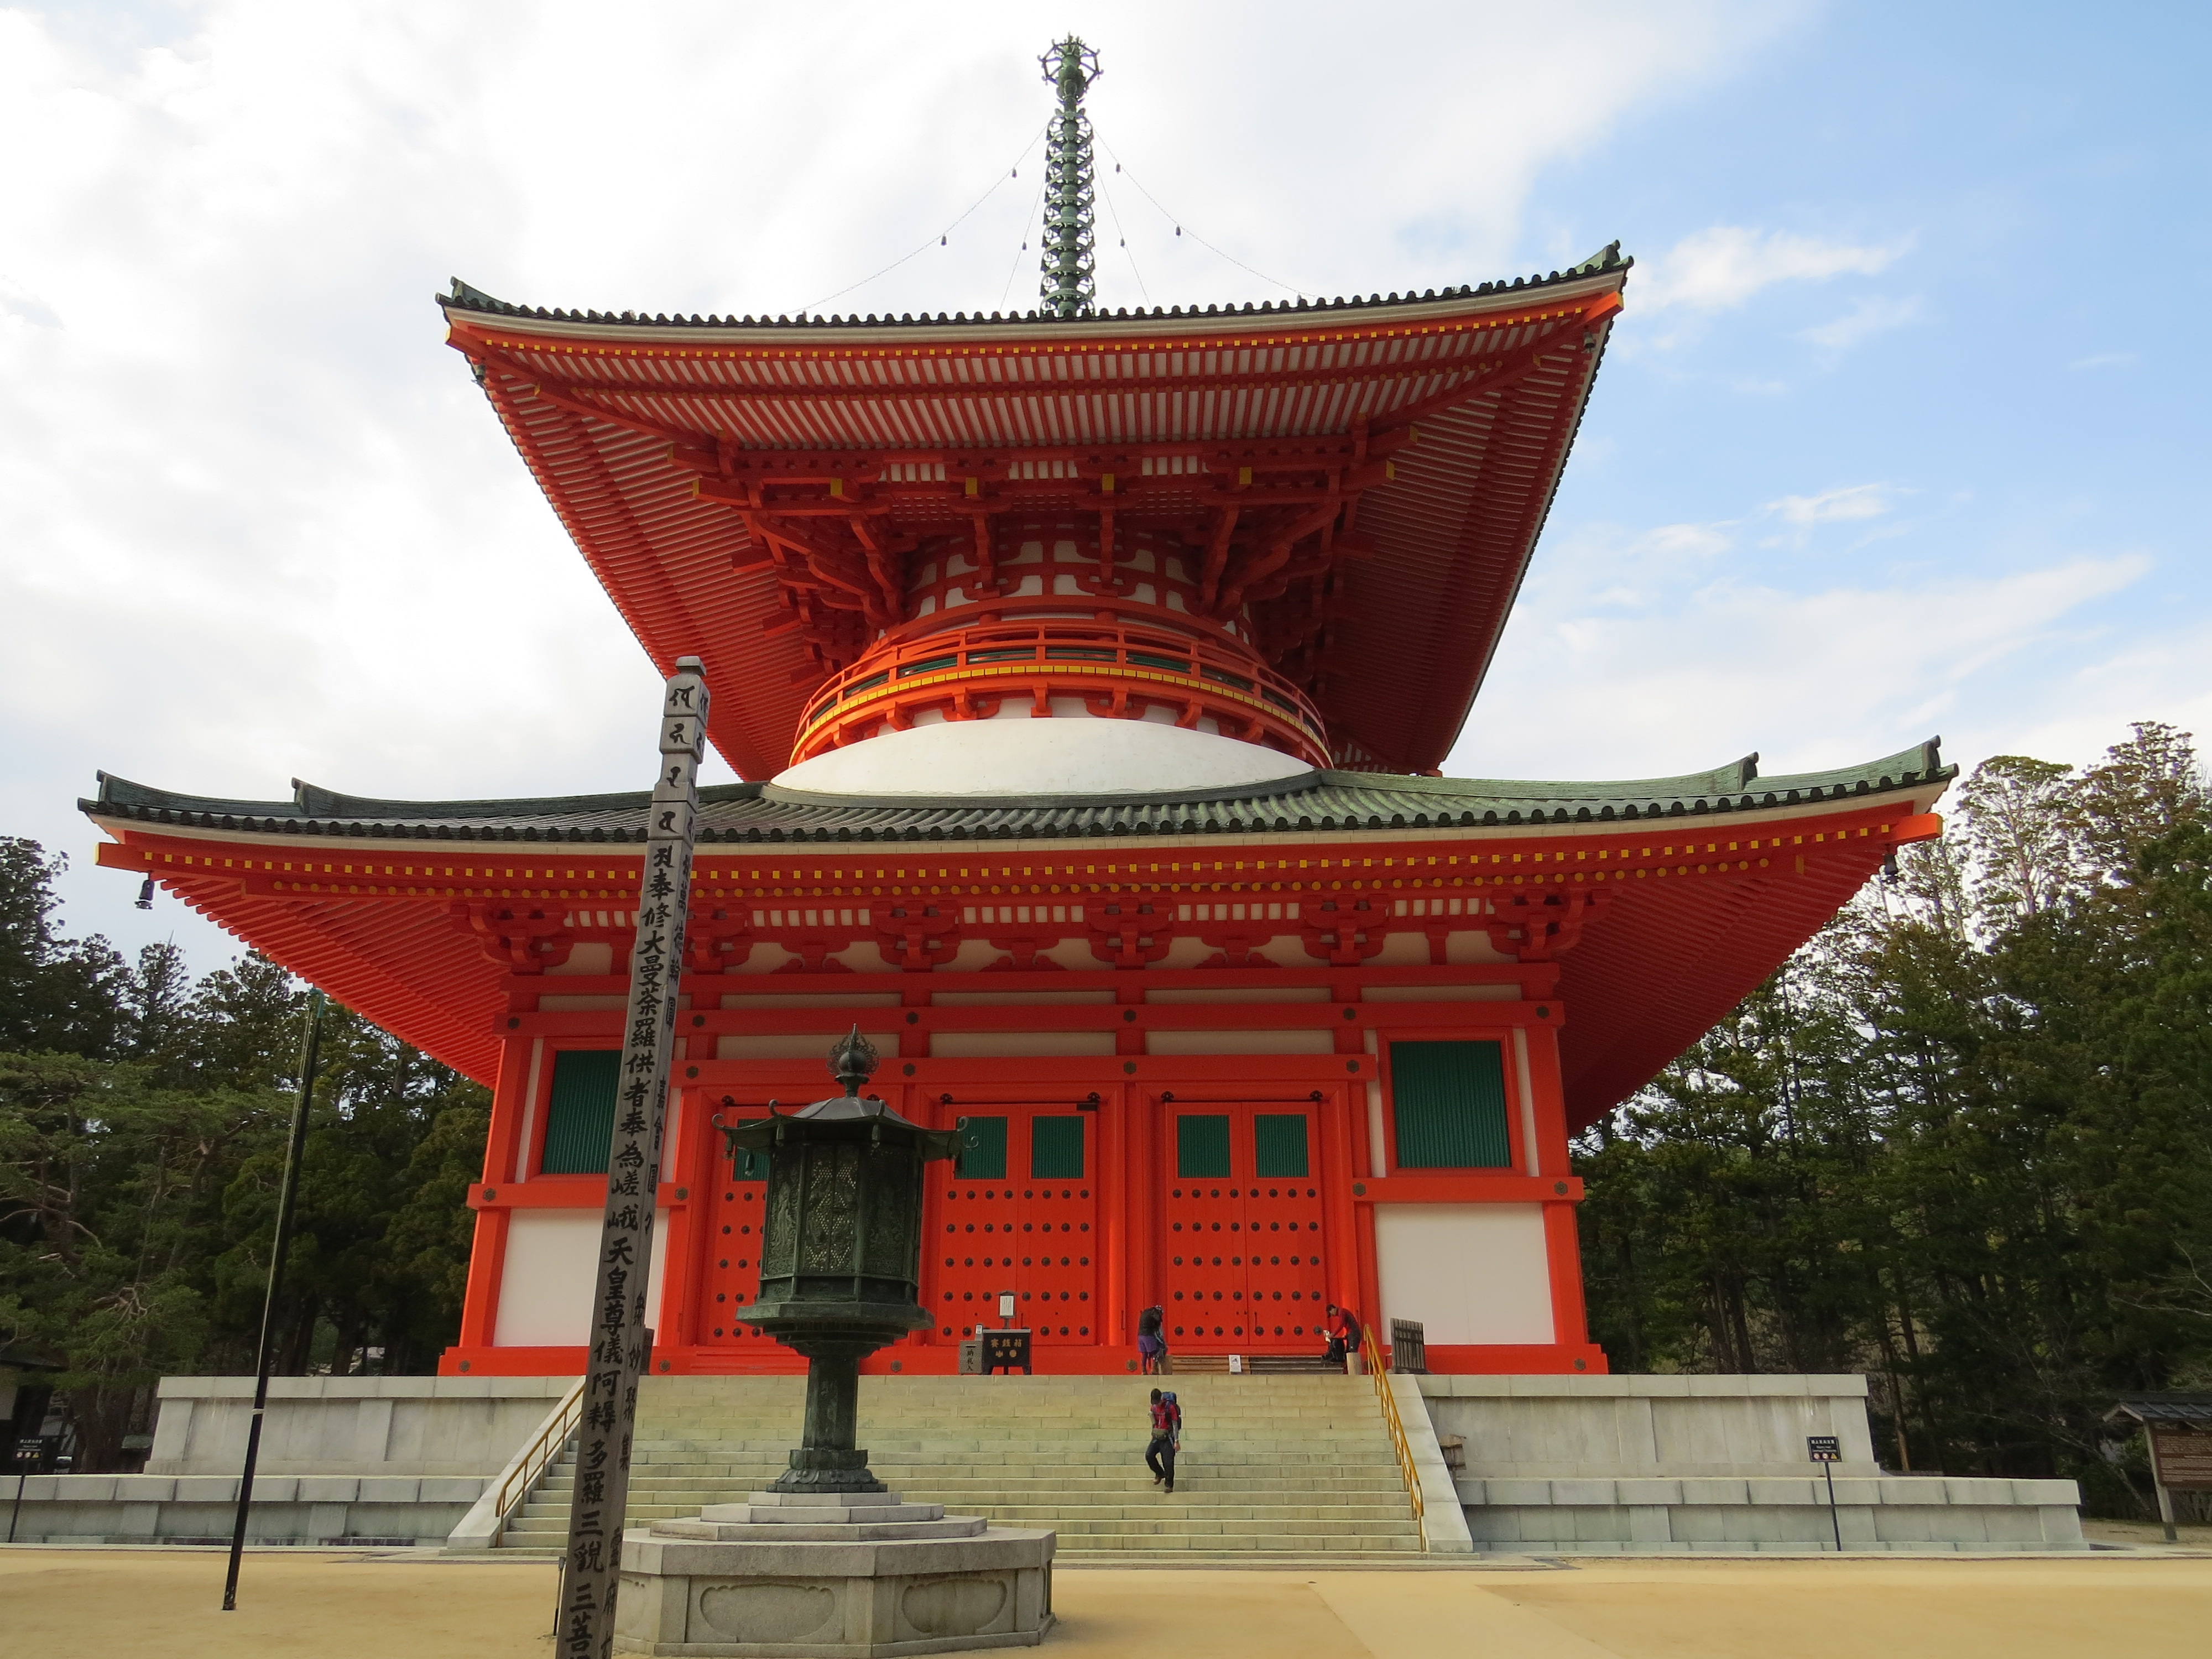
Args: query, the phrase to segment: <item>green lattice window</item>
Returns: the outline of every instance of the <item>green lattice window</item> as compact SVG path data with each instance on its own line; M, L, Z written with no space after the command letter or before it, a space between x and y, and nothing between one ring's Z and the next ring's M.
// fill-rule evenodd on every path
M1403 1169L1509 1168L1511 1163L1501 1045L1495 1041L1394 1042L1390 1052L1397 1166Z
M1031 1118L1031 1177L1036 1179L1081 1180L1085 1175L1085 1119L1079 1115L1040 1115Z
M997 1180L1006 1178L1007 1167L1007 1139L1008 1120L1004 1116L988 1117L974 1116L961 1119L959 1149L956 1164L956 1178L965 1180Z
M1230 1118L1226 1115L1184 1115L1176 1119L1177 1175L1188 1178L1224 1178L1231 1174Z
M1287 1177L1305 1178L1310 1174L1307 1138L1308 1118L1304 1113L1285 1115L1260 1114L1255 1117L1255 1173L1260 1178Z
M544 1174L603 1174L606 1170L614 1118L620 1062L619 1051L566 1050L556 1054L540 1170Z

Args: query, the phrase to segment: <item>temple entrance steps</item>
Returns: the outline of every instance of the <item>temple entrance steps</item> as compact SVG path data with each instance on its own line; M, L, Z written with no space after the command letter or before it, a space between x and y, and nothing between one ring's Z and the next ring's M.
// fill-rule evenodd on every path
M1243 1374L1259 1376L1344 1376L1344 1365L1315 1356L1266 1354L1242 1356ZM1224 1354L1191 1354L1176 1352L1171 1358L1172 1376L1231 1375L1231 1356ZM1161 1386L1176 1387L1171 1379ZM1158 1379L1147 1379L1147 1387Z
M1187 1420L1174 1495L1158 1490L1143 1462L1150 1377L1129 1376L867 1377L861 1382L861 1437L878 1476L909 1498L1008 1525L1055 1528L1059 1560L1067 1565L1128 1565L1419 1556L1422 1543L1369 1380L1357 1376L1257 1375L1175 1376L1158 1381L1177 1392ZM788 1376L651 1377L642 1385L628 1523L682 1516L765 1487L781 1472L799 1425L804 1379ZM564 1458L507 1525L502 1548L557 1551L564 1541L574 1466Z

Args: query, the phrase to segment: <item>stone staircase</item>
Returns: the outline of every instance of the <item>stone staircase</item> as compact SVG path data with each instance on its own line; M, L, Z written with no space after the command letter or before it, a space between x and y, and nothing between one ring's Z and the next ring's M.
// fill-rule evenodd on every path
M1156 1489L1142 1462L1150 1378L1115 1376L864 1377L860 1399L861 1438L878 1478L908 1498L1008 1525L1055 1528L1063 1565L1142 1565L1419 1558L1421 1541L1369 1379L1331 1375L1173 1376L1186 1423L1175 1495ZM739 1501L780 1474L799 1427L804 1379L791 1376L650 1377L641 1387L629 1524L694 1515L703 1504ZM503 1548L556 1553L564 1540L574 1469L564 1458L507 1525Z

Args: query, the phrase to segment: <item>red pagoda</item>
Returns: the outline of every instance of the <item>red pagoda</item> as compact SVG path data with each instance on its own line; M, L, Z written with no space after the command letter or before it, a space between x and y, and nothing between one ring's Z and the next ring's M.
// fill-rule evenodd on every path
M720 1127L817 1092L831 1041L855 1023L886 1057L875 1087L911 1120L965 1131L958 1163L931 1166L923 1292L938 1323L878 1355L873 1368L944 1372L1010 1291L1044 1370L1133 1370L1138 1314L1158 1304L1177 1354L1312 1354L1327 1302L1423 1323L1433 1370L1602 1371L1583 1308L1568 1139L1638 1089L1803 942L1901 845L1939 833L1932 806L1952 776L1933 743L1832 774L1763 778L1753 757L1690 776L1595 784L1437 776L1481 683L1536 542L1624 294L1619 246L1547 276L1326 303L1101 312L1091 303L1085 217L1072 211L1047 249L1044 303L1030 315L729 319L526 309L457 283L441 304L459 351L592 569L659 670L696 654L714 691L712 743L748 782L705 789L658 1231L656 1370L690 1373L795 1369L790 1352L726 1316L754 1294L763 1183L727 1153ZM103 777L86 811L112 839L100 862L155 880L289 969L495 1091L465 1312L447 1372L536 1374L580 1370L644 832L646 794L483 801L368 800L300 783L284 802L210 800ZM1055 200L1087 204L1088 141L1055 133Z

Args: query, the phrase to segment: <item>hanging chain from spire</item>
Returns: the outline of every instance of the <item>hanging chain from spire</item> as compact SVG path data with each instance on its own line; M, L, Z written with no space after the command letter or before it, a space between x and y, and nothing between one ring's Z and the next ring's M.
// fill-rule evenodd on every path
M1046 80L1058 88L1058 111L1048 125L1041 294L1044 314L1060 317L1085 316L1094 312L1096 295L1094 234L1095 197L1091 126L1081 106L1084 94L1101 73L1097 53L1073 35L1056 44L1039 59Z

